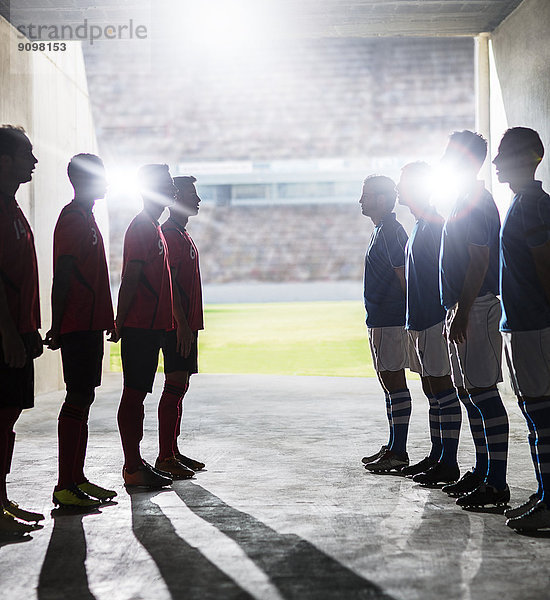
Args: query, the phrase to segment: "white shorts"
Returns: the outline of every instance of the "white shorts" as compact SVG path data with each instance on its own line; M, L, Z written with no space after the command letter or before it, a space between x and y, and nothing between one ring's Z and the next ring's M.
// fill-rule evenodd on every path
M419 374L423 377L427 376L434 377L440 377L447 376L451 373L447 344L443 335L444 325L443 321L427 329L420 331L408 330L409 342L409 369Z
M550 396L550 327L541 330L514 332L506 332L502 334L504 339L506 359L510 373L510 377L514 393L518 396L536 398Z
M368 336L374 367L377 373L384 371L398 371L408 366L408 353L407 334L405 328L401 326L391 327L368 328Z
M502 351L502 337L499 330L499 324L501 312L500 300L490 293L475 299L470 312L466 336L466 341L462 343L448 343L452 377L455 387L463 387L467 389L491 387L502 381L501 361ZM447 311L446 321L445 325L448 333L452 317L456 311L456 306Z

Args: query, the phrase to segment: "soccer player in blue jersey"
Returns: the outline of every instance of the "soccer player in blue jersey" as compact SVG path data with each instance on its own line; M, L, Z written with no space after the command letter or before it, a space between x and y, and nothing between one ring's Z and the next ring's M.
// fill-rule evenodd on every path
M374 175L365 179L360 200L362 214L370 218L375 225L365 257L364 297L368 335L374 366L386 397L386 406L390 427L390 440L375 455L362 458L365 468L373 472L397 471L409 464L406 446L411 409L411 401L404 370L408 363L407 340L405 329L405 256L404 251L408 236L393 212L396 199L395 183L389 177Z
M500 327L504 337L505 351L514 390L529 430L528 437L539 489L522 505L505 511L508 526L517 530L535 530L550 527L549 499L550 495L550 197L542 188L542 183L535 180L535 172L544 154L544 148L537 131L522 127L515 127L505 132L494 160L499 181L508 183L515 195L501 229L500 250L501 254L500 281L502 312Z
M457 462L457 453L461 422L461 410L458 398L450 376L450 364L444 335L445 310L440 302L438 264L441 236L444 220L430 203L430 188L431 168L426 162L417 162L404 165L397 188L400 203L408 207L417 220L407 244L405 269L407 288L406 327L409 337L409 368L421 376L422 388L429 401L429 415L431 446L430 454L418 463L402 469L402 474L414 476L414 481L426 485L454 482L459 479L459 468Z
M460 496L457 501L458 506L469 507L506 504L510 497L506 476L509 425L507 415L496 385L502 380L501 369L502 340L498 328L501 310L498 298L498 275L500 219L494 200L477 176L486 157L487 141L479 134L466 130L451 134L442 162L454 170L457 179L458 197L443 227L440 255L440 288L442 304L447 311L446 332L450 356L453 382L467 411L476 451L476 465L458 482L445 487L444 491Z

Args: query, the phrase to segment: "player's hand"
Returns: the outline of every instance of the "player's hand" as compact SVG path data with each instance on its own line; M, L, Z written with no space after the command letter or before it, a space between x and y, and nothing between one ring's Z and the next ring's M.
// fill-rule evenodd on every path
M27 354L21 337L15 328L2 333L2 347L5 363L12 368L21 368L25 365L27 358Z
M44 350L43 345L44 347L44 342L41 337L38 331L34 332L34 333L30 343L31 344L30 348L31 358L33 359L37 358L42 355Z
M117 331L115 327L114 329L108 330L107 332L108 338L107 336L107 341L115 343L117 343L120 339Z
M450 342L457 343L462 343L466 341L466 335L468 323L468 315L463 311L461 311L459 307L453 317L451 323L448 334L448 338Z
M52 350L56 350L60 348L59 337L60 333L52 328L46 334L44 341L48 348Z
M115 329L116 341L120 340L122 337L122 331L123 323L119 322L118 318L116 321L115 319Z
M195 333L189 328L190 327L186 324L182 326L178 325L177 330L177 352L184 358L188 356L195 338Z

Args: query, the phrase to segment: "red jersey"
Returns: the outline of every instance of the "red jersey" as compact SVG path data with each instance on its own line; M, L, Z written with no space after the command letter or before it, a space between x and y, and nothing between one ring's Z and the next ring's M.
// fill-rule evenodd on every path
M142 273L135 296L123 326L159 330L169 330L173 329L172 306L172 293L167 244L159 224L148 216L145 212L141 212L131 222L126 232L124 240L123 267L123 278L128 262L137 261L142 263Z
M40 312L37 262L33 234L29 224L14 197L8 197L0 195L0 277L4 285L9 310L18 332L22 334L37 331L40 326Z
M79 331L89 331L110 330L114 328L114 319L108 272L103 239L91 209L73 201L62 209L54 231L54 278L57 259L62 256L72 256L75 260L70 285L60 330L61 334Z
M173 283L178 286L182 304L190 329L196 331L204 329L203 316L202 291L198 251L192 239L186 230L170 218L161 226L168 245L170 266L177 274Z

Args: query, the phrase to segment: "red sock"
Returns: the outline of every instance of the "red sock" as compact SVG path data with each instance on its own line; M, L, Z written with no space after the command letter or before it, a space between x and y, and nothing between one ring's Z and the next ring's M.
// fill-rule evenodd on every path
M128 472L134 472L142 465L142 461L139 448L143 435L144 406L143 405L147 393L130 388L124 387L117 418L125 459L125 467Z
M88 408L81 424L79 439L74 459L72 479L77 484L83 483L86 479L84 472L84 467L87 448L88 434L88 430L89 408Z
M87 417L88 409L73 405L65 401L61 408L58 419L58 482L56 488L58 490L62 490L74 485L73 472L73 467L77 453L79 449L79 441L82 424Z
M181 422L183 415L184 409L184 405L183 401L189 387L189 379L185 385L185 388L183 394L180 398L178 405L178 417L174 439L172 449L172 454L175 455L179 453L177 441L179 437L181 429Z
M185 392L185 386L177 382L166 378L163 392L159 402L158 410L159 432L159 459L166 459L173 455L173 448L177 435L178 422L180 419L180 408L182 399Z
M13 427L21 413L20 408L0 408L0 505L6 505L8 500L6 486L6 476L10 471L15 435L13 431Z

